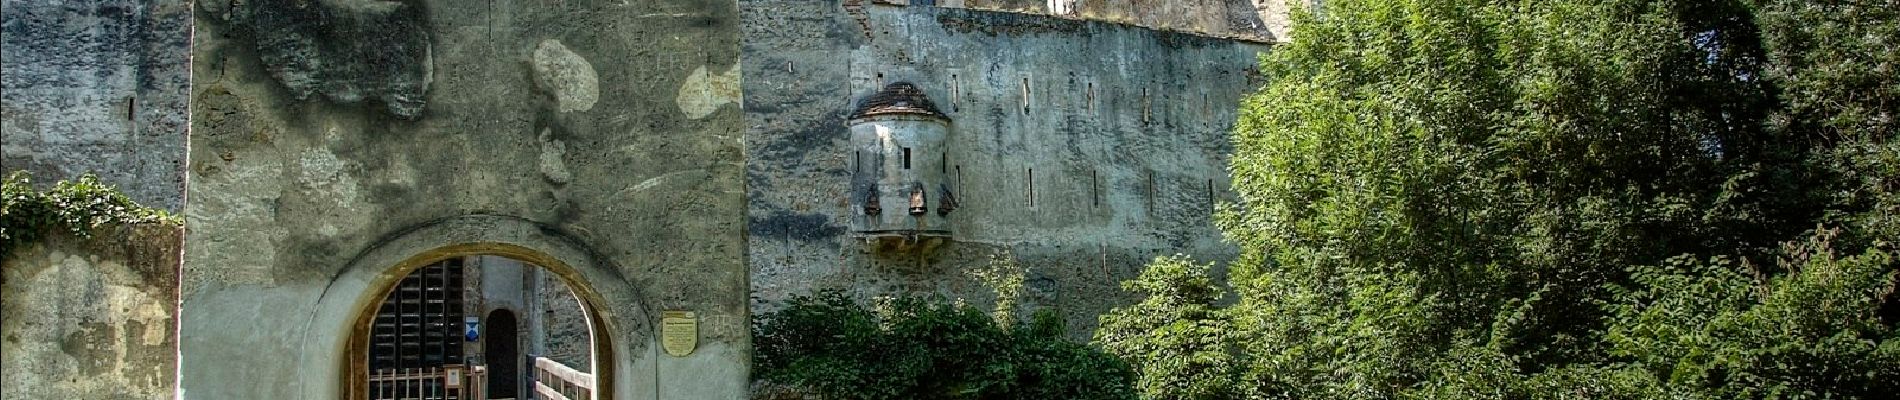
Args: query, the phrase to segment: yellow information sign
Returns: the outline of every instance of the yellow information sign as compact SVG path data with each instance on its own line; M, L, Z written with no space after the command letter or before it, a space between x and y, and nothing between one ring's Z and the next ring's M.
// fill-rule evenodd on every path
M683 357L689 355L695 350L698 335L697 320L694 312L688 311L664 311L662 321L662 340L663 348L667 354L677 357Z

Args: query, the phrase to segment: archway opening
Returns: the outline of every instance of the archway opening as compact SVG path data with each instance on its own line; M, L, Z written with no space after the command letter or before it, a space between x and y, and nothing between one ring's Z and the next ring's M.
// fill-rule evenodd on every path
M609 386L611 373L611 350L595 306L577 293L588 292L572 273L558 266L551 268L510 256L468 254L448 255L413 266L398 266L389 276L379 300L362 311L350 351L353 398L372 400L397 399L602 399Z

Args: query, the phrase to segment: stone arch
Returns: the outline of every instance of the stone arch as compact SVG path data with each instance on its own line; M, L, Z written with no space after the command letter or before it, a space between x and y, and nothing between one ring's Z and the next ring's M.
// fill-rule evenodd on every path
M550 227L514 216L470 215L442 219L399 232L355 257L324 289L308 322L298 357L306 399L358 399L366 386L368 330L377 306L404 276L419 268L446 258L473 255L492 255L508 257L537 265L560 277L588 310L594 355L594 370L601 382L599 399L657 399L656 371L657 353L646 303L632 280L621 275L620 270L574 239Z

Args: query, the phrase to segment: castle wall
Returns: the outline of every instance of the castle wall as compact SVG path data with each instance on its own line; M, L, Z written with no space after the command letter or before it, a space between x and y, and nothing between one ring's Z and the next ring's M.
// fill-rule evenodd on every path
M1286 41L1290 26L1287 12L1290 5L1315 3L1309 0L1180 0L1158 1L1128 0L885 0L890 2L916 4L934 3L940 6L1036 14L1128 24L1158 29L1264 41Z
M0 3L0 79L0 164L6 173L28 170L42 187L92 171L139 203L176 212L182 207L189 71L187 62L192 21L189 0L108 0L77 2L22 0Z
M191 398L341 398L351 325L381 285L399 277L416 260L481 253L503 255L549 267L564 279L577 283L602 314L616 364L602 372L617 384L617 398L736 398L744 395L749 360L743 239L742 138L736 86L739 34L734 3L691 0L636 2L391 2L315 1L200 2L193 47L192 132L185 260L182 390ZM657 351L658 319L664 310L696 311L699 316L698 350L684 358Z
M1236 249L1222 242L1210 219L1215 202L1228 196L1225 166L1232 147L1227 139L1240 98L1257 85L1251 71L1264 45L1122 25L1021 14L932 7L867 6L858 14L838 11L836 4L783 0L743 0L744 30L749 257L754 312L770 311L787 297L826 288L846 289L865 298L902 292L987 303L995 296L970 273L999 259L1026 269L1026 306L1057 309L1066 316L1073 335L1087 335L1107 308L1136 300L1117 287L1156 256L1185 252L1205 260L1230 260ZM929 257L878 256L847 233L849 219L858 211L848 206L853 152L844 119L856 100L895 80L914 82L953 120L946 142L951 187L959 188L962 208L948 215L956 237Z
M0 358L0 399L169 399L174 395L176 368L180 229L154 225L101 228L89 239L61 232L46 236L43 240L6 251L0 262Z

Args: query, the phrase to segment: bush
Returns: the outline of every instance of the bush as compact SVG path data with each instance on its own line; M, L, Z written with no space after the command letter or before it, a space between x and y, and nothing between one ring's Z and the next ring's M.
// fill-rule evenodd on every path
M54 231L64 231L83 237L89 237L93 229L110 224L166 223L179 224L181 220L161 210L147 208L135 203L112 187L101 182L92 174L84 174L75 181L60 181L50 191L40 192L33 189L28 175L23 171L16 171L0 183L0 250L10 251L17 245L34 242Z
M1084 345L1064 341L1058 320L1048 313L1039 314L1031 324L1006 329L983 311L970 306L927 301L911 297L885 299L874 309L857 304L840 291L824 291L812 296L794 296L782 310L760 316L754 325L755 376L776 384L789 385L824 399L1133 399L1132 373L1123 362Z

